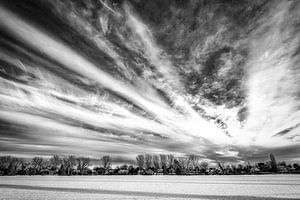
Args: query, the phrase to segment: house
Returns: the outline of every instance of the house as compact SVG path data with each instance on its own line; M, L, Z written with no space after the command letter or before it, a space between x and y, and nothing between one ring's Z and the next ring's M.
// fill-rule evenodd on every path
M175 171L172 167L169 171L169 175L176 175Z
M55 173L55 171L50 170L49 173L49 175L54 175Z
M218 175L222 174L222 172L219 168L211 167L208 169L208 174L211 175Z
M159 168L161 169L158 169L156 174L159 175L163 175L163 169Z
M278 167L277 165L278 173L287 173L288 171L286 167L282 165L279 165Z
M154 171L150 169L149 169L144 173L147 175L154 175Z
M193 169L189 168L186 172L186 175L196 175L196 171Z
M49 175L49 172L51 172L47 169L42 169L41 171L40 169L40 174L43 175Z
M121 175L127 175L129 172L130 171L126 169L123 169L119 170L118 174Z
M260 170L256 165L255 167L253 167L250 169L250 173L255 174L260 172Z
M110 169L106 171L105 174L106 175L113 175L114 173L114 169Z
M291 166L290 168L288 165L287 170L290 172L295 172L297 170L295 168Z
M144 175L145 173L144 169L142 169L138 171L138 175Z

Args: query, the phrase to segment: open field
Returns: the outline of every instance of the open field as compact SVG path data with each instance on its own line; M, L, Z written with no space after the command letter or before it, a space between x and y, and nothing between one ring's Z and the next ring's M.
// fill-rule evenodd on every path
M58 199L143 199L147 200L152 199L270 199L279 198L281 199L300 198L300 175L262 175L256 176L251 176L80 176L67 177L59 176L22 176L0 177L0 199Z

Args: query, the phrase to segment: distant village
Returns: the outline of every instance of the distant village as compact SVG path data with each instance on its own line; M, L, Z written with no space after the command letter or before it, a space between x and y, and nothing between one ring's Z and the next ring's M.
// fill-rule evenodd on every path
M136 165L126 165L126 164L112 168L112 158L107 155L101 157L98 166L93 164L94 167L91 168L91 159L87 157L64 156L54 155L49 159L45 159L41 157L34 157L31 161L25 162L25 159L9 156L4 156L0 157L0 175L4 176L21 175L59 175L63 176L80 175L244 175L257 174L296 173L300 174L300 167L299 163L288 164L284 161L277 162L274 155L271 153L268 161L252 164L249 162L245 164L230 165L222 162L216 162L213 167L207 162L201 161L200 157L196 155L191 155L183 157L175 157L172 155L159 154L161 155L152 155L148 154L144 155L137 155L136 160Z

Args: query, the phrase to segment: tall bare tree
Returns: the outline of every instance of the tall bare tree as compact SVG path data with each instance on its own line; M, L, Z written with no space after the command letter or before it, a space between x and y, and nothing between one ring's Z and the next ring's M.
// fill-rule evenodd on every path
M153 164L156 169L159 169L161 167L160 164L160 159L158 155L154 155L153 158Z
M161 154L159 155L160 157L160 165L164 171L166 170L168 162L167 156L165 154Z
M54 168L52 169L57 170L57 169L60 167L58 166L62 164L62 160L59 155L52 155L54 156L50 158L50 165Z
M10 156L1 156L0 159L0 170L4 172L4 171L8 171L11 161L12 157Z
M146 169L148 169L153 166L153 159L152 155L148 154L146 154L145 157L145 161Z
M199 156L195 155L196 154L193 154L189 155L188 160L189 158L191 165L193 166L193 170L194 169L198 166Z
M90 158L86 157L79 157L75 160L77 160L78 168L80 172L80 175L84 175L83 174L84 169L85 169L89 166L90 160Z
M63 162L64 170L66 171L67 175L72 175L72 171L74 166L75 166L76 162L76 158L73 156L71 155L63 158Z
M225 174L225 170L224 163L219 161L217 163L219 167L222 172L222 174Z
M136 159L138 167L141 169L143 169L145 164L145 159L144 155L140 154L141 155L137 155Z
M39 171L42 169L43 163L43 158L41 157L34 157L33 156L32 161L31 163L34 170Z
M21 168L24 164L24 160L22 158L12 157L11 165L11 169L15 172L14 173L20 169L21 169Z
M188 170L189 164L189 159L186 157L178 157L177 160L181 170L181 173L184 173L182 174L186 173L187 168Z
M168 166L169 168L173 168L174 166L174 159L175 159L173 155L172 154L168 154L170 155L167 155L167 160Z
M110 156L106 155L104 156L102 156L100 160L101 160L101 163L103 167L105 170L109 170L110 169L112 164L112 160Z
M278 171L277 164L275 157L273 153L270 154L271 168L272 172L277 172Z
M208 167L208 163L206 162L202 162L200 163L200 167L205 173L207 171Z
M24 163L23 159L15 157L7 156L3 156L1 157L0 158L0 171L4 172L5 174L14 175L21 167Z

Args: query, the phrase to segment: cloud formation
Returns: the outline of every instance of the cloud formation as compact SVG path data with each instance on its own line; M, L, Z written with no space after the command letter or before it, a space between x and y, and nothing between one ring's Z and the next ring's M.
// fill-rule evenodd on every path
M143 16L146 12L138 12L136 2L127 2L119 4L100 4L86 3L82 5L72 1L62 2L32 2L26 10L21 2L5 2L0 5L0 49L0 115L1 125L0 138L1 154L43 155L47 156L56 153L83 155L97 157L101 154L110 154L121 159L129 160L139 153L152 153L199 154L205 159L230 161L259 160L270 152L274 152L284 159L293 160L299 159L299 131L300 107L298 83L300 79L299 62L299 12L299 3L293 1L264 5L267 11L263 13L257 12L249 22L248 29L230 44L223 45L222 42L227 40L225 36L238 30L229 30L232 22L228 16L223 15L223 21L217 17L217 21L224 24L204 39L198 39L193 32L185 33L196 42L190 48L202 49L200 54L191 49L189 56L177 55L170 46L160 42L161 33L168 34L160 24L156 24ZM185 11L171 4L170 8L174 17L168 23L177 23L175 15ZM188 43L191 39L177 41L177 50ZM185 9L196 9L196 5L190 2ZM195 30L201 29L201 23ZM292 155L286 149L291 149Z

